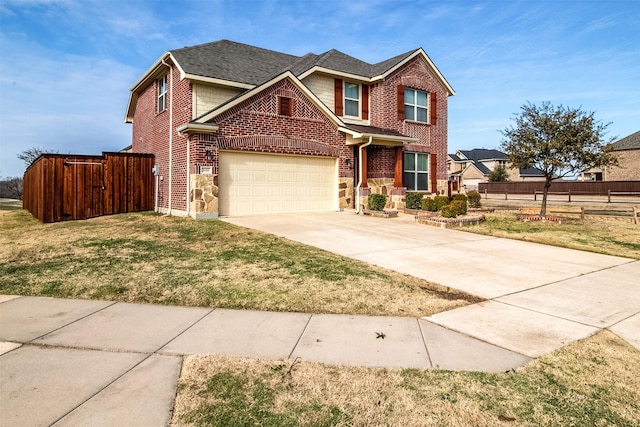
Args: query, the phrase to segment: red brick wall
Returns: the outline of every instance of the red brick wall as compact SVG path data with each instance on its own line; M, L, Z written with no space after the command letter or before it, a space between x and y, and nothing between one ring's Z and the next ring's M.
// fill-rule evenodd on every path
M367 155L367 178L394 178L395 156L395 149L386 147L372 145L372 146L367 147L368 152Z
M382 82L372 85L370 91L371 108L370 115L371 125L395 130L413 137L420 138L417 144L429 147L428 152L437 154L437 180L447 180L446 162L447 154L447 108L448 94L446 89L429 68L421 57L416 57L388 77ZM435 125L431 125L405 121L398 119L397 104L397 86L400 85L437 94L437 120Z
M321 110L314 104L289 80L284 80L252 97L212 120L220 128L214 136L199 135L192 146L197 155L192 158L203 165L217 166L217 149L221 149L301 155L308 155L340 157L339 172L341 177L353 177L353 169L345 163L348 158L353 165L353 151L345 145L345 136L337 130L337 126L327 118ZM279 97L286 97L292 99L292 116L278 115ZM209 161L204 157L207 149L215 159Z
M186 210L187 164L187 153L186 138L177 134L174 129L180 125L188 122L191 118L191 109L192 105L191 84L185 80L180 80L179 70L172 66L171 73L167 78L167 108L161 112L157 113L157 85L155 81L142 91L139 95L133 119L132 142L132 151L138 153L153 153L156 157L156 165L159 166L162 179L159 183L158 202L160 208L169 209L169 181L171 180L172 192L171 209ZM173 139L170 152L170 113L174 114L171 126L173 130ZM172 169L170 175L169 160L171 156L172 162ZM173 111L169 107L172 102L173 95Z

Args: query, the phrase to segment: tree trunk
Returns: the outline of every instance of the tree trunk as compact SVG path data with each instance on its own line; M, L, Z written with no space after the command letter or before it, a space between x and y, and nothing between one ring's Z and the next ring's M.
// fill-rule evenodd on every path
M541 218L545 219L546 218L546 214L547 202L548 191L551 185L551 180L547 178L545 181L543 196L541 209L540 214Z

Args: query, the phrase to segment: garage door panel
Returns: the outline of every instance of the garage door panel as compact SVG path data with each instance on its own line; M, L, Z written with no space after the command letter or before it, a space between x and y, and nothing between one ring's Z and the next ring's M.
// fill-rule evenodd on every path
M241 152L221 151L219 161L219 207L221 215L241 215L267 213L329 211L337 209L337 182L336 159L320 157L273 155Z

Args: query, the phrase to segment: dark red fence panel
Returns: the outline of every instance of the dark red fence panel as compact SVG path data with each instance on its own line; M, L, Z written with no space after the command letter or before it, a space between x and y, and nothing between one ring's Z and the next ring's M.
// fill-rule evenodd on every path
M629 193L640 192L640 181L553 181L549 190L551 193L569 193L579 195L607 196L609 192L624 193ZM532 194L544 191L544 181L531 181L529 182L497 182L479 183L478 190L481 193L496 194Z
M25 171L24 182L23 207L41 221L46 223L67 220L84 219L104 215L129 212L154 210L154 176L152 170L154 162L154 156L150 154L124 153L103 153L102 156L47 154L42 155Z

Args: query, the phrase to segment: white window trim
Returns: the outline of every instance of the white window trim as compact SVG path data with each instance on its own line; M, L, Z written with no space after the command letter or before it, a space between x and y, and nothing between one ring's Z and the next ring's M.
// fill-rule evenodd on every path
M405 88L405 91L409 90L414 92L414 98L415 102L413 104L406 102L406 94L404 104L406 112L406 106L413 107L413 119L407 119L405 111L405 120L419 123L430 124L430 103L431 93L426 91L421 90L412 88L408 87L410 88ZM418 116L417 113L418 108L424 108L417 105L417 92L421 92L426 94L426 106L424 107L426 111L426 121L422 121L417 119Z
M430 158L430 154L426 153L416 152L405 152L404 155L411 154L414 156L414 163L417 169L418 163L417 159L418 155L423 155L427 156L427 166L425 171L420 171L416 169L412 170L407 170L403 164L403 181L404 179L404 173L413 173L414 175L413 190L406 190L409 191L428 192L430 185L429 178ZM426 175L426 189L417 189L418 185L417 186L418 180L417 181L418 174L422 174Z
M158 87L157 92L157 113L164 112L167 108L167 93L168 89L167 82L167 75L165 75L157 80ZM162 109L160 108L162 104Z
M362 104L362 85L358 83L343 81L343 116L348 117L361 118ZM358 104L358 115L347 115L347 101L356 101ZM358 99L352 98L347 98L347 85L356 85L358 88Z

